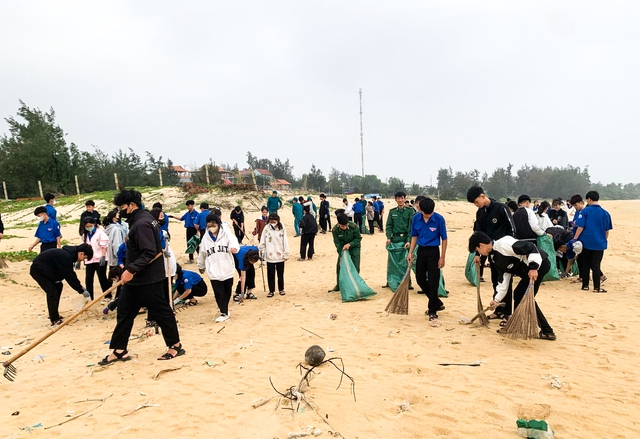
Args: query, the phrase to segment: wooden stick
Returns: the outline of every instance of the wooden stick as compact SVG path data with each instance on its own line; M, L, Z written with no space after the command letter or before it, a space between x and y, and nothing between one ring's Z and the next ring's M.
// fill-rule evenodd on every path
M322 339L324 339L323 337L317 334L302 327L299 327L302 329Z
M92 400L88 399L84 401L79 401L77 402L94 401L101 401L100 404L95 407L75 416L57 424L47 427L43 428L46 430L54 427L59 426L78 418L98 408L103 405L106 400L113 395L113 393L100 400Z

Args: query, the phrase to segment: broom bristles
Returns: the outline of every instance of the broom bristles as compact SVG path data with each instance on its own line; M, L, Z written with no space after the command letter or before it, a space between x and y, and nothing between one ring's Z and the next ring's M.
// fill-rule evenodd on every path
M6 263L2 257L1 255L0 258L0 269L8 268L8 264Z
M410 282L409 272L410 274L411 267L409 267L399 286L386 307L385 311L392 314L408 315L409 280Z
M538 324L536 310L534 293L532 288L533 284L529 284L523 298L504 328L501 333L512 339L521 339L525 340L534 338L538 338Z

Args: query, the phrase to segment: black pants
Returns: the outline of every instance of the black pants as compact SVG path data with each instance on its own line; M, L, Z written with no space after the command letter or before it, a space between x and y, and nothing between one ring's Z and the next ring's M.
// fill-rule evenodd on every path
M234 233L239 243L242 243L242 241L244 238L245 234L243 230L239 227L237 225L233 224Z
M330 231L331 228L331 224L330 215L328 214L321 214L319 219L319 223L322 231L325 232L327 231L327 225Z
M52 323L57 321L61 318L58 311L63 286L62 281L56 282L48 278L32 265L30 269L30 275L38 284L46 294L49 318Z
M255 269L254 265L250 263L245 263L245 290L251 290L255 288ZM238 267L238 263L236 257L234 259L239 277L239 279L235 292L235 294L245 293L241 290L241 271Z
M602 278L601 263L603 258L604 252L603 250L591 250L584 248L578 258L580 277L582 281L582 288L589 288L590 275L593 276L593 285L594 289L599 289L601 285L601 276Z
M379 227L380 232L383 232L383 212L379 212L377 217L377 221L376 221Z
M117 311L117 323L112 336L110 344L110 349L126 349L134 322L141 307L147 307L149 314L160 327L166 346L172 346L180 342L179 334L176 319L168 300L166 288L167 280L163 279L150 284L133 286L128 284L123 285L119 299Z
M369 228L369 232L371 235L374 234L374 225L375 221L370 219L368 220Z
M229 309L228 311L229 303L231 298L233 286L233 277L222 281L216 280L210 280L214 294L216 302L219 308L221 314L229 315Z
M485 265L487 258L487 256L481 256L480 259L480 277L483 278Z
M362 228L362 213L354 213L354 223L358 225L359 230L363 229Z
M53 241L55 242L46 243L42 242L40 248L40 253L50 249L56 249L57 247L57 241Z
M303 259L307 258L311 260L315 252L314 247L315 234L302 234L300 244L300 256ZM308 245L308 250L306 249Z
M428 247L418 246L416 265L416 281L428 298L428 314L432 315L437 315L437 311L444 304L438 296L438 292L440 277L440 270L438 266L438 262L440 257L439 247L434 246Z
M185 298L182 300L187 300L196 297L201 297L206 295L208 291L207 283L203 280L202 280L191 288L191 293ZM178 293L181 295L186 291L183 284L177 288Z
M285 265L284 261L275 263L267 262L267 273L269 292L271 293L275 292L275 284L276 272L278 279L278 291L284 291L284 271Z
M197 229L196 231L195 227L187 227L186 230L186 242L188 243L191 238L197 234ZM194 257L193 254L189 254L189 260L192 261L193 261Z
M103 292L110 288L112 284L107 278L106 269L107 271L107 265L101 266L97 263L92 263L90 264L85 264L86 274L85 278L86 288L89 292L93 301L94 297L94 278L96 273L97 273L100 286Z
M506 296L501 300L506 304L503 306L497 307L494 312L496 314L503 314L507 316L511 315L513 311L513 295L512 282L510 282L507 292ZM501 278L501 276L499 272L492 262L491 258L488 258L490 265L492 285L493 287L493 299L496 295L496 288Z
M514 308L517 308L523 297L530 283L528 276L523 276L513 291ZM538 277L534 284L534 296L537 294L544 277L549 271L551 267L550 262L546 259L545 259L538 271ZM554 332L536 302L535 306L538 324L544 334L549 334Z

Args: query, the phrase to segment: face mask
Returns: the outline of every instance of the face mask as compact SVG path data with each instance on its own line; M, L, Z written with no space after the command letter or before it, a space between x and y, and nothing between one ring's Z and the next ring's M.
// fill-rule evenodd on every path
M93 232L95 229L95 227L91 227L89 228L85 228L86 231L90 233L94 233Z
M215 234L218 232L218 227L217 225L215 226L211 226L207 228L207 229L210 233Z
M166 220L162 219L163 220L158 220L158 224L161 226L163 226L166 222Z
M128 212L127 214L127 209L121 209L119 212L119 217L122 218L128 218L129 216Z
M44 220L44 216L39 216L37 217L39 222L43 222Z
M53 205L57 204L56 203L55 199L52 204Z

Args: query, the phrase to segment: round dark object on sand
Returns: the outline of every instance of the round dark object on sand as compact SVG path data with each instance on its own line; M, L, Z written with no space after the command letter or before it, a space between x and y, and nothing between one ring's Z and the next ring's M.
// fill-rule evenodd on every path
M322 363L325 357L326 353L321 347L317 345L313 345L306 350L305 357L305 361L311 366L316 366Z

